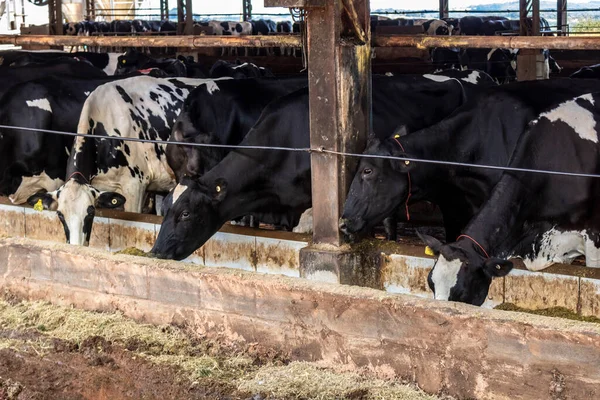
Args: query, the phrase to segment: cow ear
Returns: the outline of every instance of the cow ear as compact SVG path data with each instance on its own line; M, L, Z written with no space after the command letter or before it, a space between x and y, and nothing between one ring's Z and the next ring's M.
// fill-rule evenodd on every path
M213 192L213 199L215 202L219 202L223 200L225 198L227 191L227 187L228 185L226 180L222 178L219 178L215 180Z
M443 245L443 243L437 239L431 236L424 234L421 233L417 231L417 234L422 241L434 252L434 255L439 255L440 250Z
M57 192L56 191L52 192L41 192L34 195L28 198L27 203L30 205L35 207L41 200L41 204L45 210L56 211L58 207L57 196Z
M126 198L120 194L113 192L102 192L96 197L95 207L100 208L113 209L122 207L126 203Z
M502 277L507 275L513 268L513 263L507 260L496 258L488 258L484 263L483 268L485 273L491 277Z
M406 125L402 125L398 127L397 127L393 135L394 138L399 138L407 135L410 133L408 128Z

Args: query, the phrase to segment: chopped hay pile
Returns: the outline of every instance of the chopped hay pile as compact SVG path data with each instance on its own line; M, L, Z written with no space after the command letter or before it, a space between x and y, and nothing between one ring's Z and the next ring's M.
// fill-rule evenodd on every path
M0 300L0 332L13 332L9 338L0 334L0 349L9 348L43 357L54 349L52 341L61 340L76 348L87 348L91 343L98 354L112 347L119 347L136 357L140 357L152 363L173 368L180 382L187 383L189 387L200 386L212 387L218 385L252 397L266 399L312 399L433 400L438 398L426 394L413 386L405 385L398 381L377 379L366 373L336 371L314 363L286 361L281 355L268 351L261 354L251 345L244 349L238 346L224 345L215 341L190 336L178 327L140 324L118 313L99 313L52 305L44 302L11 302Z
M134 247L131 247L124 249L114 253L116 254L121 254L137 256L144 257L152 257L150 253L145 252L142 250Z
M260 369L252 379L241 382L238 387L241 390L256 393L264 393L275 398L296 399L313 399L317 400L340 399L402 400L433 400L438 398L417 392L415 388L404 385L398 382L373 379L351 372L337 372L319 366L314 363L304 362L293 362L285 366L267 366Z

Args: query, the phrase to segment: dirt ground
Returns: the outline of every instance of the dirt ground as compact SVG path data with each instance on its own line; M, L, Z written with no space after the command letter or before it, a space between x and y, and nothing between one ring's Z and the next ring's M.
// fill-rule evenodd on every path
M119 314L94 313L37 302L21 302L14 299L0 300L0 400L85 399L239 399L259 400L266 399L341 399L432 400L440 398L425 394L417 388L392 380L379 379L366 373L337 371L315 363L291 362L284 356L255 344L226 344L193 336L178 327L137 324Z

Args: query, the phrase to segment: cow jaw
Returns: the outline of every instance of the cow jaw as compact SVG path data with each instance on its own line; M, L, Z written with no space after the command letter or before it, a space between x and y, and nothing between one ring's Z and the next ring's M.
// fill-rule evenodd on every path
M450 300L450 291L456 284L458 280L458 274L462 265L462 261L458 258L450 261L445 258L441 253L436 263L432 272L432 276L431 277L435 287L434 296L436 300Z

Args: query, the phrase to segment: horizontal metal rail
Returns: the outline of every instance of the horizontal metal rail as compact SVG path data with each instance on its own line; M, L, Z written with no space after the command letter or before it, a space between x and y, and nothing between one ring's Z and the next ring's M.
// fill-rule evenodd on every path
M0 35L0 45L5 44L18 46L29 45L68 46L84 46L147 47L173 47L196 48L223 47L301 47L301 37L296 35L218 36L211 35L150 37L138 36L117 37L113 36L72 36L50 35ZM600 50L600 37L508 36L440 36L380 35L373 36L373 42L376 47L413 47L421 49L438 47L443 48L497 48L520 49L550 49L573 50Z
M403 15L426 14L439 14L439 10L411 10L379 11L371 11L371 15ZM464 14L481 14L494 15L510 13L519 14L519 9L513 10L508 9L504 10L460 10L452 9L448 11L451 14L463 13ZM582 12L596 12L600 11L600 8L584 8L582 9L569 9L569 13ZM542 9L539 13L554 13L558 11L555 9Z
M31 45L62 46L85 46L142 47L173 47L196 48L223 47L301 47L301 36L286 35L250 36L215 36L211 35L193 36L173 36L155 37L133 36L124 37L114 36L74 36L52 35L0 35L0 45L7 44L18 46Z
M376 47L414 47L422 49L438 47L441 48L496 48L519 49L550 49L573 50L600 50L600 37L586 37L522 36L418 36L396 35L377 35L374 39Z

